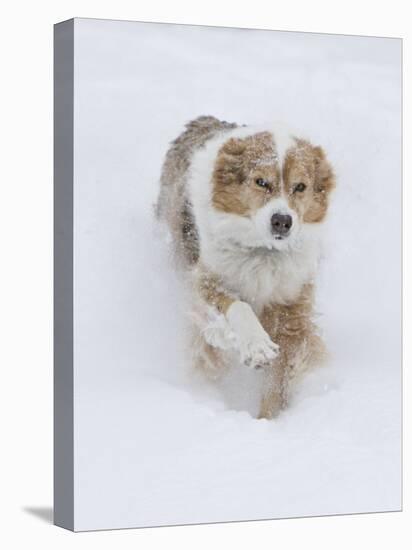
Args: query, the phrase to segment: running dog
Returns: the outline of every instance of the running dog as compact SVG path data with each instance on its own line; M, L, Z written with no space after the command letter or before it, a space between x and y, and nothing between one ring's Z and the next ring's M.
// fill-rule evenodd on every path
M191 346L194 365L216 378L228 368L241 365L263 369L264 379L259 418L274 418L287 404L292 380L296 380L297 375L321 363L325 356L325 348L313 319L314 287L320 252L321 232L335 180L334 172L322 148L305 139L275 127L259 128L221 121L211 116L202 116L187 124L182 134L173 141L164 161L161 177L161 186L156 210L158 218L166 223L170 232L177 264L183 268L191 291L193 340Z

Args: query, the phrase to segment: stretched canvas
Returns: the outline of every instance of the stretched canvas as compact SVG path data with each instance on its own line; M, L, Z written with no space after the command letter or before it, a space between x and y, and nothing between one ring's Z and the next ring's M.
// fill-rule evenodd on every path
M85 19L75 19L55 25L55 524L77 531L391 511L401 509L401 39Z

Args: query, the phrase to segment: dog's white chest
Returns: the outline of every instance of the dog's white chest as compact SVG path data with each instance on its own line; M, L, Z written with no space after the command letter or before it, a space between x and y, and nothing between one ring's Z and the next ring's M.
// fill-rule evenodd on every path
M284 304L292 302L297 299L304 285L312 280L317 268L318 256L313 248L285 253L258 251L232 250L214 251L211 268L221 276L224 286L239 296L240 299L246 301L259 313L265 306L272 303Z

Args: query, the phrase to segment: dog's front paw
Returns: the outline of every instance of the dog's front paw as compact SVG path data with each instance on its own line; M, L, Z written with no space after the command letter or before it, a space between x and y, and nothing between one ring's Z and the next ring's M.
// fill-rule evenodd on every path
M269 336L263 328L251 307L246 302L236 301L230 307L226 315L230 326L236 337L237 341L237 345L242 363L253 368L263 367L275 359L279 352L279 346L272 341Z
M252 338L246 340L246 341L239 343L239 348L241 361L247 366L253 368L261 368L267 365L276 358L279 352L279 346L271 340L269 336L265 332L260 335L256 335Z

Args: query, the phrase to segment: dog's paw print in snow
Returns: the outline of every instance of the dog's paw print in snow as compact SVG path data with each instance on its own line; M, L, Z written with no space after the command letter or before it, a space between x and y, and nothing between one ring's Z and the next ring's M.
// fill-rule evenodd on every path
M265 367L279 355L279 346L271 340L267 334L263 334L258 337L256 336L248 341L244 342L239 345L241 360L246 366L257 369Z

